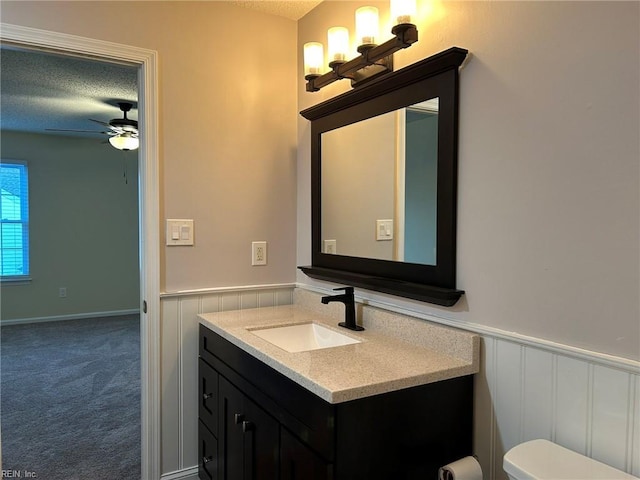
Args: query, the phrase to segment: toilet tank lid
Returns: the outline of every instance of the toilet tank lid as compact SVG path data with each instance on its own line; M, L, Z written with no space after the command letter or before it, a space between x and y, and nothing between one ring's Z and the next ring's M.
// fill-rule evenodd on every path
M586 480L640 480L636 477L623 472L605 464L584 456L547 440L539 439L523 443L512 448L505 454L503 464L504 471L517 480L573 480L577 479Z

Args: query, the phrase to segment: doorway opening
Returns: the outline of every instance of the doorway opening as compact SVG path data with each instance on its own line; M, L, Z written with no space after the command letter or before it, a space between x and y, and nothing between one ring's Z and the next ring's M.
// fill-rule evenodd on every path
M160 478L160 421L159 292L159 223L157 105L158 101L157 82L157 53L150 50L64 34L6 24L2 24L0 30L1 45L16 48L41 50L64 55L85 57L101 61L131 65L137 68L139 90L138 117L140 124L140 140L138 172L139 198L139 251L140 321L141 425L141 478L146 479Z

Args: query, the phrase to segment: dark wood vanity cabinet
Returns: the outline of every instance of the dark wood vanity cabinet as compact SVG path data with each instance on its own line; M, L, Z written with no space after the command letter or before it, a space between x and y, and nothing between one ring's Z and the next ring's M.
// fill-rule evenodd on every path
M219 444L218 453L219 469L226 474L220 478L244 480L263 480L278 478L279 456L279 423L222 376L219 383L220 420L218 434L224 441Z
M333 465L329 462L323 459L300 440L290 433L284 428L281 429L280 457L281 473L279 478L282 480L302 480L306 479L323 480L333 479Z
M336 404L330 404L229 342L201 324L199 340L199 391L199 476L201 480L254 480L271 479L294 480L383 480L436 479L438 467L471 454L473 376L467 376Z

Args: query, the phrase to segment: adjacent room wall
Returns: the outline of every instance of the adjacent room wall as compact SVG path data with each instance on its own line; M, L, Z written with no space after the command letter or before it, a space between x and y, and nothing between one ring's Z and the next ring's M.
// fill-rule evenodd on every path
M19 320L41 320L123 312L139 309L138 212L137 153L117 151L99 139L21 133L2 131L0 157L26 161L29 175L31 283L3 284L0 317L3 323ZM66 298L59 297L59 288L66 288Z
M640 361L640 211L639 4L635 2L421 2L418 18L419 42L395 55L396 69L453 46L467 48L471 54L461 72L459 146L458 240L458 287L467 292L455 307L448 309L362 291L361 295L464 324L478 325ZM325 41L326 29L340 23L353 31L356 2L324 2L298 22L298 96L299 111L349 89L348 81L338 82L316 93L305 93L302 66L302 45L308 41ZM310 139L309 122L299 116L298 187L298 265L310 264ZM388 6L379 4L382 24L388 21ZM298 272L299 283L321 285Z

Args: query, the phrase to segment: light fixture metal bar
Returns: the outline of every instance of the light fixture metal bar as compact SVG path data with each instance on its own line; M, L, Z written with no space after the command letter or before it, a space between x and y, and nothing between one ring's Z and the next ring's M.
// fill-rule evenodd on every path
M402 24L394 27L392 31L395 37L381 44L362 51L361 55L344 63L334 65L332 70L320 76L307 76L306 92L315 92L337 80L345 78L349 78L353 80L355 72L371 65L391 66L390 72L393 70L391 61L386 59L397 51L406 48L410 46L418 40L418 34L416 26L412 24ZM352 82L352 86L356 86L359 82ZM381 73L379 70L376 74L384 73L384 69Z

